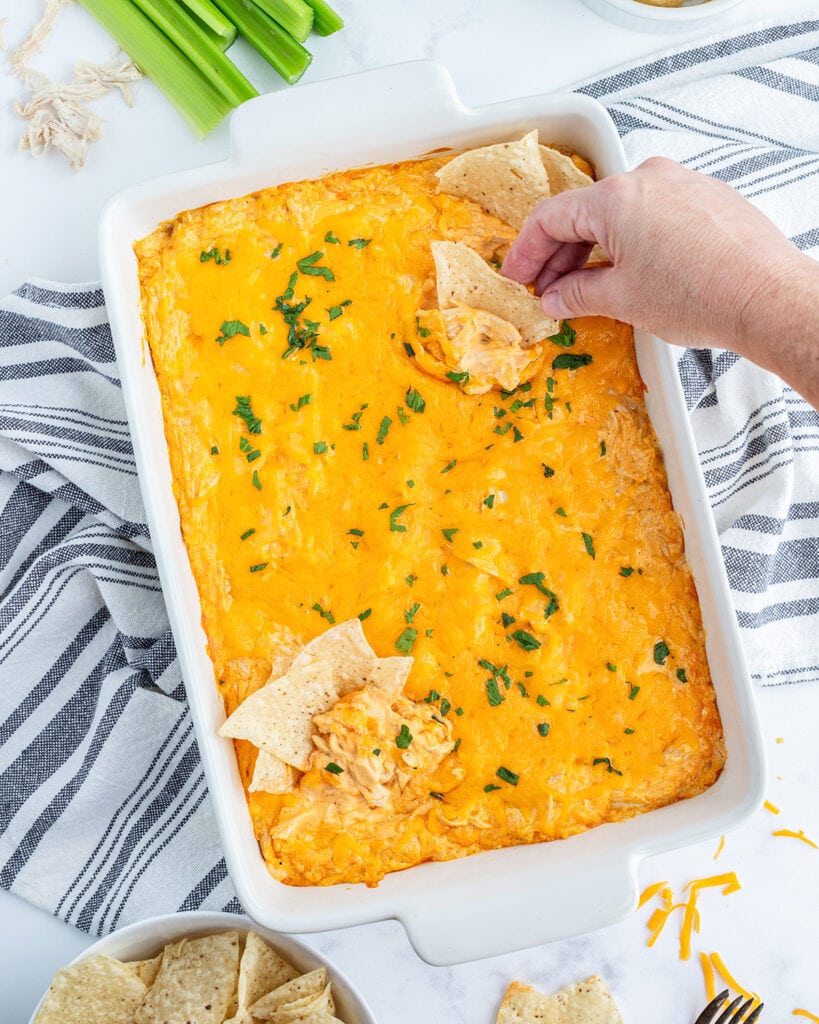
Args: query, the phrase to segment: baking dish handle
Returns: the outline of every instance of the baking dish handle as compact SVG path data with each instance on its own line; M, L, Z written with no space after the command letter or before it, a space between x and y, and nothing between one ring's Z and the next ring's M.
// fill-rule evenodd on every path
M439 130L444 134L451 129L453 109L465 113L448 70L434 61L420 60L392 65L260 96L245 103L233 113L230 125L232 149L235 161L245 163L263 159L274 164L281 153L306 155L320 153L332 154L334 164L345 165L345 161L360 165L371 160L361 152L371 146L376 154L408 149L409 154L417 155L417 139L428 139ZM373 160L385 159L374 154Z
M411 907L398 915L416 952L429 964L446 966L523 949L595 930L610 925L633 911L637 904L636 858L594 862L582 855L572 866L544 867L542 884L518 889L493 885L490 879L497 877L494 871L486 872L485 881L474 879L474 891L459 899L442 898L447 886L435 884L417 892Z

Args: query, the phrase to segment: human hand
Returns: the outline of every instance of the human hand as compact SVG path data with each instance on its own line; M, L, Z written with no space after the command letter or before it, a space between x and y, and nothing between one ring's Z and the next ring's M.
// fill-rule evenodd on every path
M679 345L729 348L780 374L807 396L803 375L806 359L813 379L812 401L819 399L819 267L800 252L767 218L729 186L663 158L652 158L631 172L606 178L590 187L562 193L537 204L503 262L502 273L523 283L534 282L546 313L558 319L595 313L626 321ZM599 243L611 259L612 267L582 268L594 243Z

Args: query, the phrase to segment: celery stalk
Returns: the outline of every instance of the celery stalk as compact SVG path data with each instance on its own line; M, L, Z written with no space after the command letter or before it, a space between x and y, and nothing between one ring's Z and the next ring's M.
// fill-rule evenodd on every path
M254 0L256 6L260 8L302 44L308 37L313 26L314 17L312 8L303 0Z
M236 27L218 10L210 0L179 0L197 20L223 51L229 48L235 40L237 33Z
M317 34L324 36L330 35L339 30L343 27L344 23L341 17L331 6L326 0L305 0L314 11L314 22L313 27Z
M232 108L230 103L156 26L129 0L79 0L82 4L174 105L196 135L201 138L217 125Z
M214 0L216 5L236 26L241 34L276 70L291 85L300 79L312 60L312 55L296 40L277 23L261 10L250 0Z
M193 63L208 80L235 107L259 93L186 9L171 0L133 0L136 4L153 22Z

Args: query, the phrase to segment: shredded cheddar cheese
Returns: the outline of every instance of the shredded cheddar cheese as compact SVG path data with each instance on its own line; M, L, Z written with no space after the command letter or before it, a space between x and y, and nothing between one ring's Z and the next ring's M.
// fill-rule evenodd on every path
M764 808L774 815L778 815L780 812L779 808L774 805L770 801L766 800L764 803Z
M819 849L819 845L808 838L802 829L796 831L788 829L782 829L773 832L772 834L776 837L786 837L798 839L814 849Z
M680 960L688 960L691 956L692 933L700 933L701 919L698 903L700 892L708 888L722 888L723 895L730 895L742 888L735 872L729 872L718 875L695 880L686 885L683 890L688 892L687 898L682 902L674 903L672 889L664 882L656 883L645 889L638 905L642 906L657 895L662 899L663 905L654 911L646 924L651 934L646 945L652 948L672 913L679 909L683 910L683 918L680 929L679 938Z
M747 999L753 999L754 1003L750 1010L761 1001L759 995L742 986L728 970L720 954L716 952L709 953L710 960L716 970L730 988Z
M791 1012L793 1016L801 1016L805 1017L814 1022L819 1022L819 1015L816 1015L807 1010L803 1009L795 1009Z
M713 860L717 860L720 856L723 851L725 844L726 835L722 835L716 850L713 856Z
M700 950L699 957L704 979L706 998L709 1002L714 999L716 995L715 974L714 967L708 955L704 952Z

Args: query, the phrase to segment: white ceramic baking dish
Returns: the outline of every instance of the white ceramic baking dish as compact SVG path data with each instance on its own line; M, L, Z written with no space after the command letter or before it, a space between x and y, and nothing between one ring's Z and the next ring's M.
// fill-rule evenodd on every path
M133 242L182 210L287 181L316 177L332 170L411 158L441 147L461 148L512 138L537 126L545 140L559 140L592 159L601 177L626 169L625 157L613 125L603 108L585 96L540 95L470 110L459 101L447 71L432 62L412 62L250 100L232 116L232 156L226 162L158 179L120 193L105 206L100 230L103 277L137 463L158 566L228 867L247 914L266 926L285 931L321 930L392 917L401 919L417 952L430 963L449 964L523 948L608 925L636 907L636 865L641 858L723 833L757 808L763 799L763 755L752 695L715 532L671 350L648 336L637 336L639 366L648 388L648 408L664 451L672 496L686 526L686 547L697 583L708 637L708 654L725 730L729 764L717 784L701 796L566 840L484 853L452 862L424 864L386 877L376 889L358 885L298 888L278 884L268 873L254 838L231 742L216 736L224 715L206 648L198 596L181 536L165 441L159 395L150 359L145 356Z

